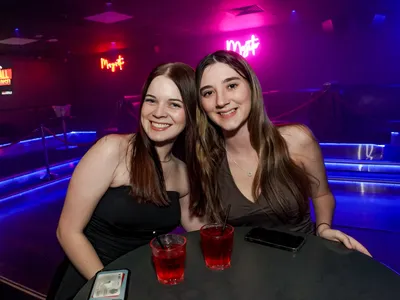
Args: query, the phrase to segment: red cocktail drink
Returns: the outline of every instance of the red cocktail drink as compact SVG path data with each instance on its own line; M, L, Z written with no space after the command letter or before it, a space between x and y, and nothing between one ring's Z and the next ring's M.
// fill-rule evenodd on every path
M159 243L155 237L150 243L152 251L152 256L158 280L161 284L173 285L177 284L183 281L184 277L184 273L186 254L186 238L182 236L173 234L160 235L159 238L164 247L164 250Z
M204 257L205 261L207 267L213 270L223 270L231 266L231 257L233 245L234 228L228 224L223 232L223 225L219 224L209 224L202 227L200 231L201 239L201 244Z

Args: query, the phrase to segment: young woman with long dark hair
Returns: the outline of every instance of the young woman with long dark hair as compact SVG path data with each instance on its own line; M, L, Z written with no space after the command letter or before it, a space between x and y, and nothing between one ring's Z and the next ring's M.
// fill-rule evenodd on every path
M181 224L187 230L198 229L200 225L198 220L189 216L189 202L191 194L197 195L195 185L191 186L187 173L187 168L193 169L196 136L195 112L196 108L196 91L194 70L188 65L181 63L172 63L159 66L152 71L144 85L141 102L139 132L135 134L119 135L110 135L101 139L86 153L77 166L70 181L57 232L57 237L67 257L58 271L47 299L72 299L84 284L106 265L124 254L150 242L155 234L164 234L170 232ZM184 163L173 154L182 147L185 151Z
M348 248L355 249L369 255L368 251L352 237L331 227L335 204L335 200L329 188L323 159L320 148L311 131L304 125L292 125L277 127L270 121L265 111L261 87L256 75L244 58L235 52L221 50L206 56L196 68L196 83L199 95L197 114L197 122L200 141L197 147L197 157L201 166L200 175L204 197L202 201L191 202L191 211L198 216L205 216L213 221L221 221L226 207L231 204L229 223L236 226L262 226L279 228L306 233L314 233L326 239L343 242ZM315 206L316 226L311 222L310 211L310 198Z

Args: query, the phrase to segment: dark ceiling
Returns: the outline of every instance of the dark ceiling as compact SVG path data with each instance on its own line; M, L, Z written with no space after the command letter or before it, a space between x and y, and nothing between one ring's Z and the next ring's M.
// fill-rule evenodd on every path
M350 18L362 21L370 22L375 14L384 14L388 18L396 19L400 18L400 0L237 0L116 0L112 1L90 0L40 0L34 1L0 0L0 40L16 37L38 39L37 42L22 46L13 46L0 44L0 54L19 54L62 53L69 51L80 54L102 52L102 44L115 41L118 47L128 47L138 41L147 40L155 40L161 36L201 36L229 31L288 23L291 19L292 10L296 10L297 18L302 22L321 22L328 19L339 18ZM111 24L106 24L85 20L86 17L106 12L112 11L131 16L131 19ZM250 5L258 5L264 12L235 16L238 12L229 10Z

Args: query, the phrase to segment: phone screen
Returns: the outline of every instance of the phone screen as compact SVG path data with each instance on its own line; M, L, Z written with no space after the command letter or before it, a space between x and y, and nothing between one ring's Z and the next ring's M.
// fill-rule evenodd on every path
M267 245L276 246L290 249L295 250L299 248L305 242L305 238L301 236L297 236L293 234L263 228L259 227L260 228L254 228L249 231L246 236L246 240Z
M113 271L100 271L96 276L94 284L92 288L90 300L94 300L96 299L101 300L105 299L124 300L126 295L127 280L128 274L128 270L117 270Z

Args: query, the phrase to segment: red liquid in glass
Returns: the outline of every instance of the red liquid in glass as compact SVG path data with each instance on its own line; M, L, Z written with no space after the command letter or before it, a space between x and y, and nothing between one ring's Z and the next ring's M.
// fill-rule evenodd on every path
M203 253L205 260L206 266L211 269L218 270L222 270L230 267L231 263L231 256L233 245L233 233L230 229L226 229L223 236L221 236L221 227L211 227L203 229L201 236L201 241Z
M168 245L168 251L159 250L161 251L157 253L157 256L153 255L153 260L159 282L172 285L180 283L184 278L184 268L185 264L186 252L182 245Z

